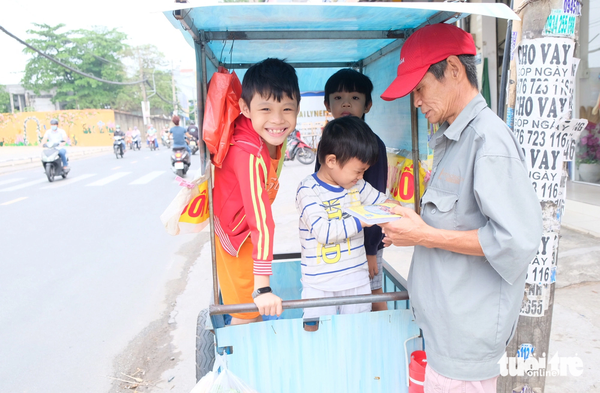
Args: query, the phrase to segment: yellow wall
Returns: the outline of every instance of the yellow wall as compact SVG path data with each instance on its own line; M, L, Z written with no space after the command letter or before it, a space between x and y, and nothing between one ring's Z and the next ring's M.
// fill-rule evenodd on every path
M68 145L87 146L97 146L112 145L112 135L115 125L115 115L113 110L65 110L49 112L27 112L11 114L0 114L0 142L4 141L4 145L38 145L46 130L50 129L50 120L56 117L59 121L59 128L64 129L69 138Z

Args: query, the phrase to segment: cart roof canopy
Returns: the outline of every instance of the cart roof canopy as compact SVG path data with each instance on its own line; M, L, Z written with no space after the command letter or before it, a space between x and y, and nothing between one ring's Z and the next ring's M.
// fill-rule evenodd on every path
M414 30L425 25L444 22L451 23L471 14L475 14L506 19L518 19L517 15L504 4L488 3L252 3L228 3L207 5L197 2L175 3L172 10L163 12L174 26L180 30L187 41L194 47L194 41L207 43L208 58L213 64L220 63L229 68L245 68L268 57L284 58L297 68L310 67L334 67L365 66L399 47Z

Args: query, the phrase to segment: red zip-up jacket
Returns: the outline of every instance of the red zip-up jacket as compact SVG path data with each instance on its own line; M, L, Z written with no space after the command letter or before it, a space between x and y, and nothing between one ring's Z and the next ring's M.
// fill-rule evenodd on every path
M250 234L253 247L253 271L255 275L272 275L274 222L271 209L271 205L277 193L279 186L276 170L273 166L281 157L281 146L277 146L277 160L272 163L267 145L254 129L250 120L241 114L236 120L230 148L220 168L215 168L214 175L213 204L215 231L223 248L231 255L237 257L239 250Z

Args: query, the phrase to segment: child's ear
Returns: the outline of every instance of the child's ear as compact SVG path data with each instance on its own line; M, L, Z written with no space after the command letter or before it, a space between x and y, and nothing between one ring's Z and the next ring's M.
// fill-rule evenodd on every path
M245 117L250 118L250 109L243 98L240 98L238 104L239 102L239 106L242 113Z
M324 105L326 108L328 112L331 112L330 105L328 100L324 100Z
M372 106L372 102L368 103L365 107L364 114L365 112L365 114L369 112Z
M337 162L337 159L335 155L334 154L330 154L325 156L325 164L328 168L333 169Z

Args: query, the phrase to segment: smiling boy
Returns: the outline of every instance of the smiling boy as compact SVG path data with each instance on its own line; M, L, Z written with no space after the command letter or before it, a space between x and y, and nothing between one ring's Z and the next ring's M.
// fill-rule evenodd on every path
M280 315L282 311L281 299L272 292L269 284L272 271L274 223L271 208L279 187L277 170L281 154L281 147L289 134L295 129L300 99L298 80L294 68L282 60L269 58L250 67L243 78L242 95L239 101L242 114L236 119L230 148L220 168L215 168L214 207L217 271L224 304L256 303L259 313L248 313L232 314L232 325L261 321L261 315Z

